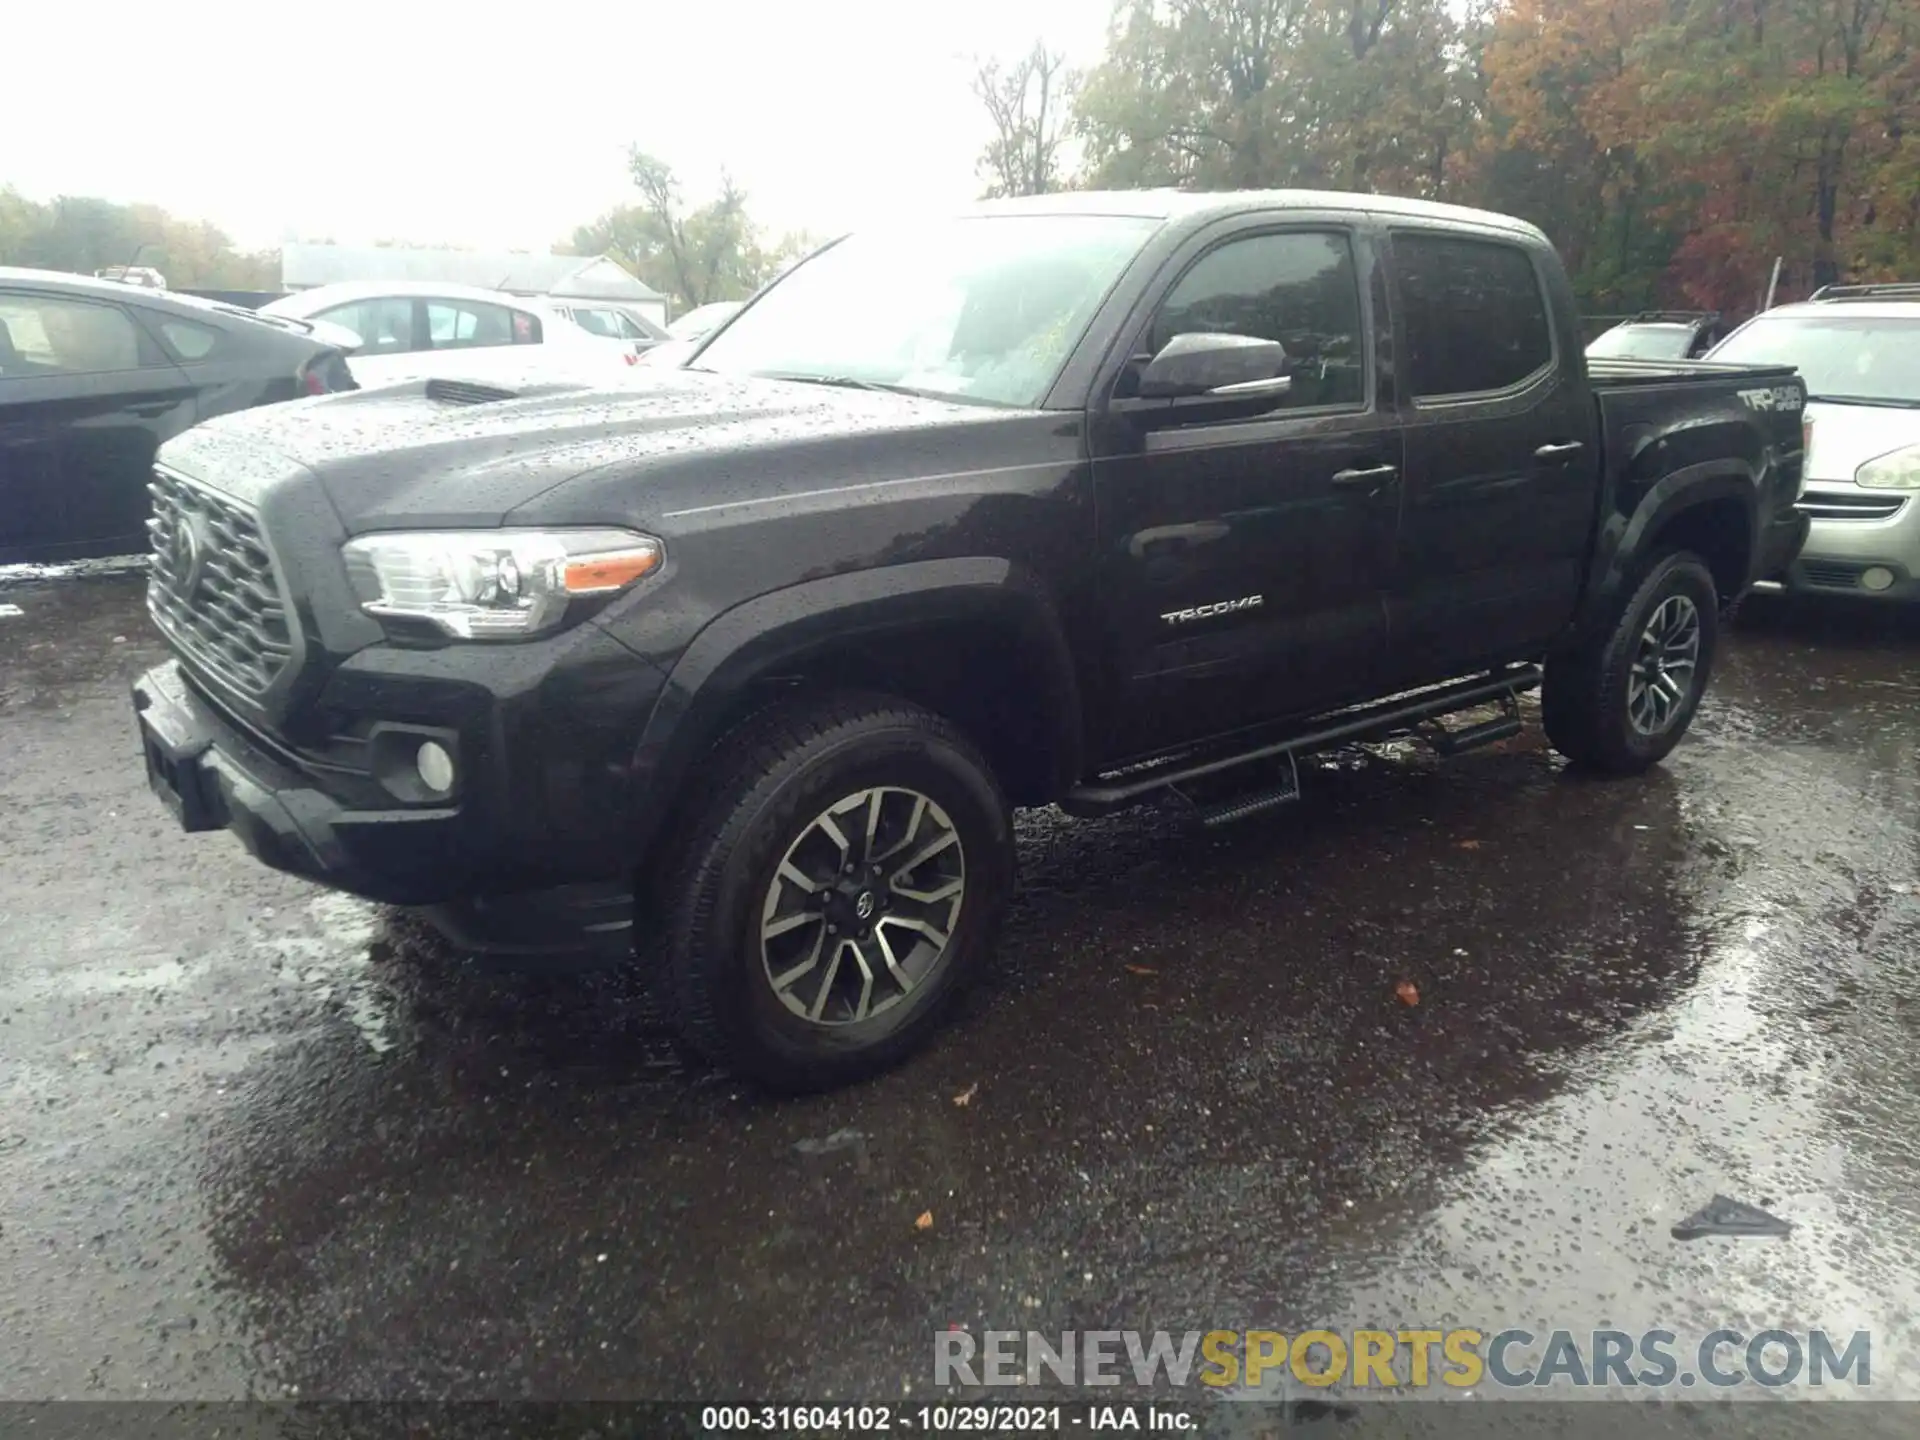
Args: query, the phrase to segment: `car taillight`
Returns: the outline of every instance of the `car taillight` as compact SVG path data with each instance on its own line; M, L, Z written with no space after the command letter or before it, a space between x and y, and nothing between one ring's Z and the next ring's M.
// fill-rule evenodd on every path
M302 378L306 393L310 395L324 395L330 393L329 388L324 378L317 370L307 369L302 372Z

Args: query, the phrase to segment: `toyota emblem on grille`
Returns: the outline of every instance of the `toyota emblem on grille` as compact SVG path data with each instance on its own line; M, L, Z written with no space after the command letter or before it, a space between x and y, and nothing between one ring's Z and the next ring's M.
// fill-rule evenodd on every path
M176 523L169 553L169 562L182 598L191 600L197 592L204 575L207 553L206 537L203 533L200 517L183 514Z

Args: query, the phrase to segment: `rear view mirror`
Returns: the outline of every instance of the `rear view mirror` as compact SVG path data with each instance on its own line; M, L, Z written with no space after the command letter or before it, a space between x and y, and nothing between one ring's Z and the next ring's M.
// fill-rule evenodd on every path
M1291 389L1291 378L1283 373L1289 357L1280 342L1237 334L1200 332L1176 335L1151 359L1141 373L1136 394L1142 399L1176 399L1204 396L1226 400L1267 398L1278 399Z

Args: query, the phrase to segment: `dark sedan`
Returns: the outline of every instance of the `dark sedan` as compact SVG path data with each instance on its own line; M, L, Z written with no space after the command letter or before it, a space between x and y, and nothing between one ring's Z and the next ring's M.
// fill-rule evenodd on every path
M239 307L70 274L0 267L0 563L67 560L145 551L150 469L159 444L209 417L300 396L356 388L344 361L356 338L333 327L265 319Z

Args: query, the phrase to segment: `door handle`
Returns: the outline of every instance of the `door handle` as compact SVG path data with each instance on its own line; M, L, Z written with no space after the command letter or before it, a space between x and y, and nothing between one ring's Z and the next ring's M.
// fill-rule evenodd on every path
M1364 485L1375 485L1393 479L1397 474L1397 467L1390 465L1381 465L1367 468L1352 468L1340 470L1331 476L1331 484L1344 487Z
M124 407L128 413L143 417L157 417L177 407L179 400L165 400L131 403Z
M1534 458L1543 461L1548 461L1566 459L1584 450L1584 442L1572 441L1546 444L1537 448L1534 452Z

